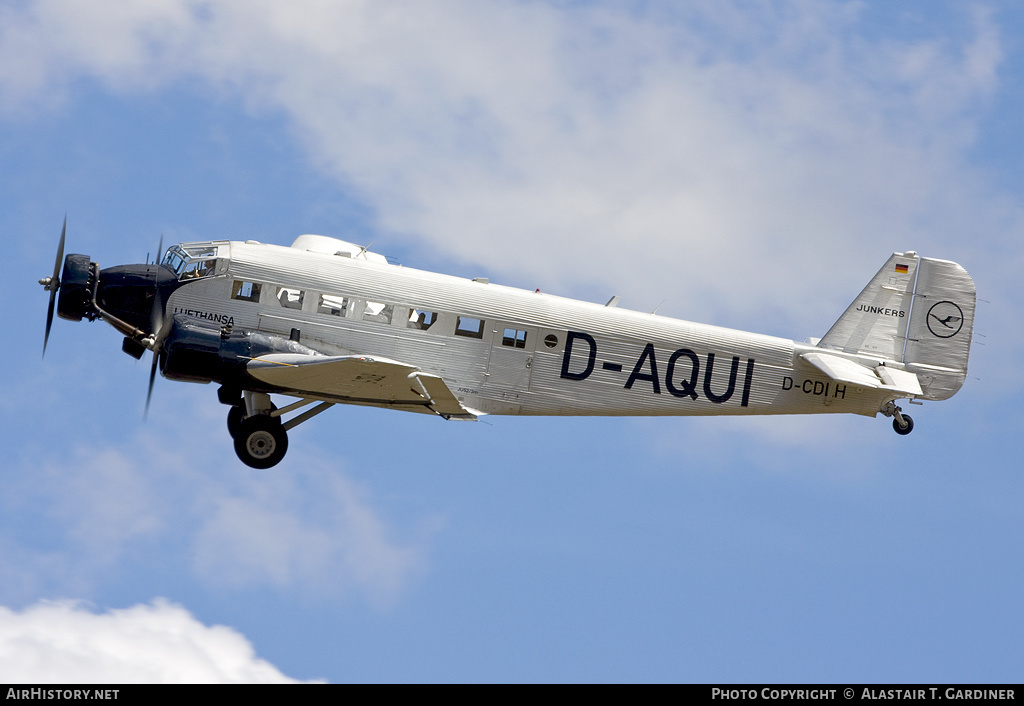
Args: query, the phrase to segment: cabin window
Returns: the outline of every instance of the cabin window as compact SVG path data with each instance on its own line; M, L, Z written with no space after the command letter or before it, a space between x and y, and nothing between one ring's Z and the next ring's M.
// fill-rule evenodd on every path
M236 280L233 282L231 298L233 299L254 302L259 302L261 288L261 284L247 281Z
M390 324L392 320L393 310L393 305L367 301L365 305L364 313L362 319L365 321L372 321L381 323Z
M502 339L502 345L515 348L525 348L527 332L510 328L505 328Z
M558 338L553 334L548 334L543 340L545 346L549 348L554 348L558 343Z
M335 295L320 295L317 309L317 313L342 317L346 316L348 305L348 298Z
M459 316L456 323L455 335L479 339L483 337L484 321L479 319Z
M276 297L278 301L283 308L301 310L304 298L304 291L296 289L283 287L278 287Z
M437 320L437 313L418 309L412 309L407 324L407 328L423 330L428 330Z

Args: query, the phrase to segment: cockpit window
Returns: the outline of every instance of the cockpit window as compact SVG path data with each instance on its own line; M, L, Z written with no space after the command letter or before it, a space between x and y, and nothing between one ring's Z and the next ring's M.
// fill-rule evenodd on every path
M198 261L190 261L186 262L179 276L179 280L192 279L212 275L216 270L216 260L200 260Z
M190 258L197 259L214 258L217 254L217 246L186 246L182 248Z
M164 258L162 264L174 271L179 280L195 279L212 275L217 271L217 246L185 246L175 245L170 248Z
M176 245L168 250L162 262L162 264L179 274L185 262L185 256Z

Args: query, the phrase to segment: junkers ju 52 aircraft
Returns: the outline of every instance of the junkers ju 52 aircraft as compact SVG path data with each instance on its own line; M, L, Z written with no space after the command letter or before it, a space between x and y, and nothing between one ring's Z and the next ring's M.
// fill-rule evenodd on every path
M53 274L39 282L50 292L44 353L55 311L66 320L102 319L124 336L122 350L136 358L153 351L149 395L158 369L166 379L219 384L218 400L229 407L228 426L238 457L249 466L266 469L281 461L288 447L287 431L337 403L376 406L471 421L484 414L553 415L683 415L849 413L892 416L895 432L908 435L914 422L894 401L943 400L954 395L965 381L976 300L974 282L960 265L911 252L893 254L823 338L803 343L617 308L617 297L602 305L403 267L351 243L316 235L300 235L289 248L256 242L206 241L173 245L158 264L101 268L86 255L68 254L59 273L66 235L62 232ZM278 409L269 398L272 393L298 399Z

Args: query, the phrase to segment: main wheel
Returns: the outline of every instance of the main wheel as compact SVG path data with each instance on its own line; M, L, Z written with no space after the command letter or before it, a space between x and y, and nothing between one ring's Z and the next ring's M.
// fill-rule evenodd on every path
M280 421L267 415L255 415L241 421L234 438L234 448L240 460L250 467L264 469L272 467L281 461L285 455L288 446L287 435Z
M896 433L900 435L907 435L914 429L914 423L912 417L905 414L901 414L904 421L904 425L901 425L898 418L893 418L893 427Z

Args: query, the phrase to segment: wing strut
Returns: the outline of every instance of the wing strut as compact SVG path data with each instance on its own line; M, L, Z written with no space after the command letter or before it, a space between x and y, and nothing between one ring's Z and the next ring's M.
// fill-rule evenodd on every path
M332 402L321 402L319 405L298 415L287 422L283 422L283 429L287 431L319 414L336 404ZM278 418L287 413L309 405L316 401L312 399L304 398L296 402L279 409L273 410L269 413L271 417Z

